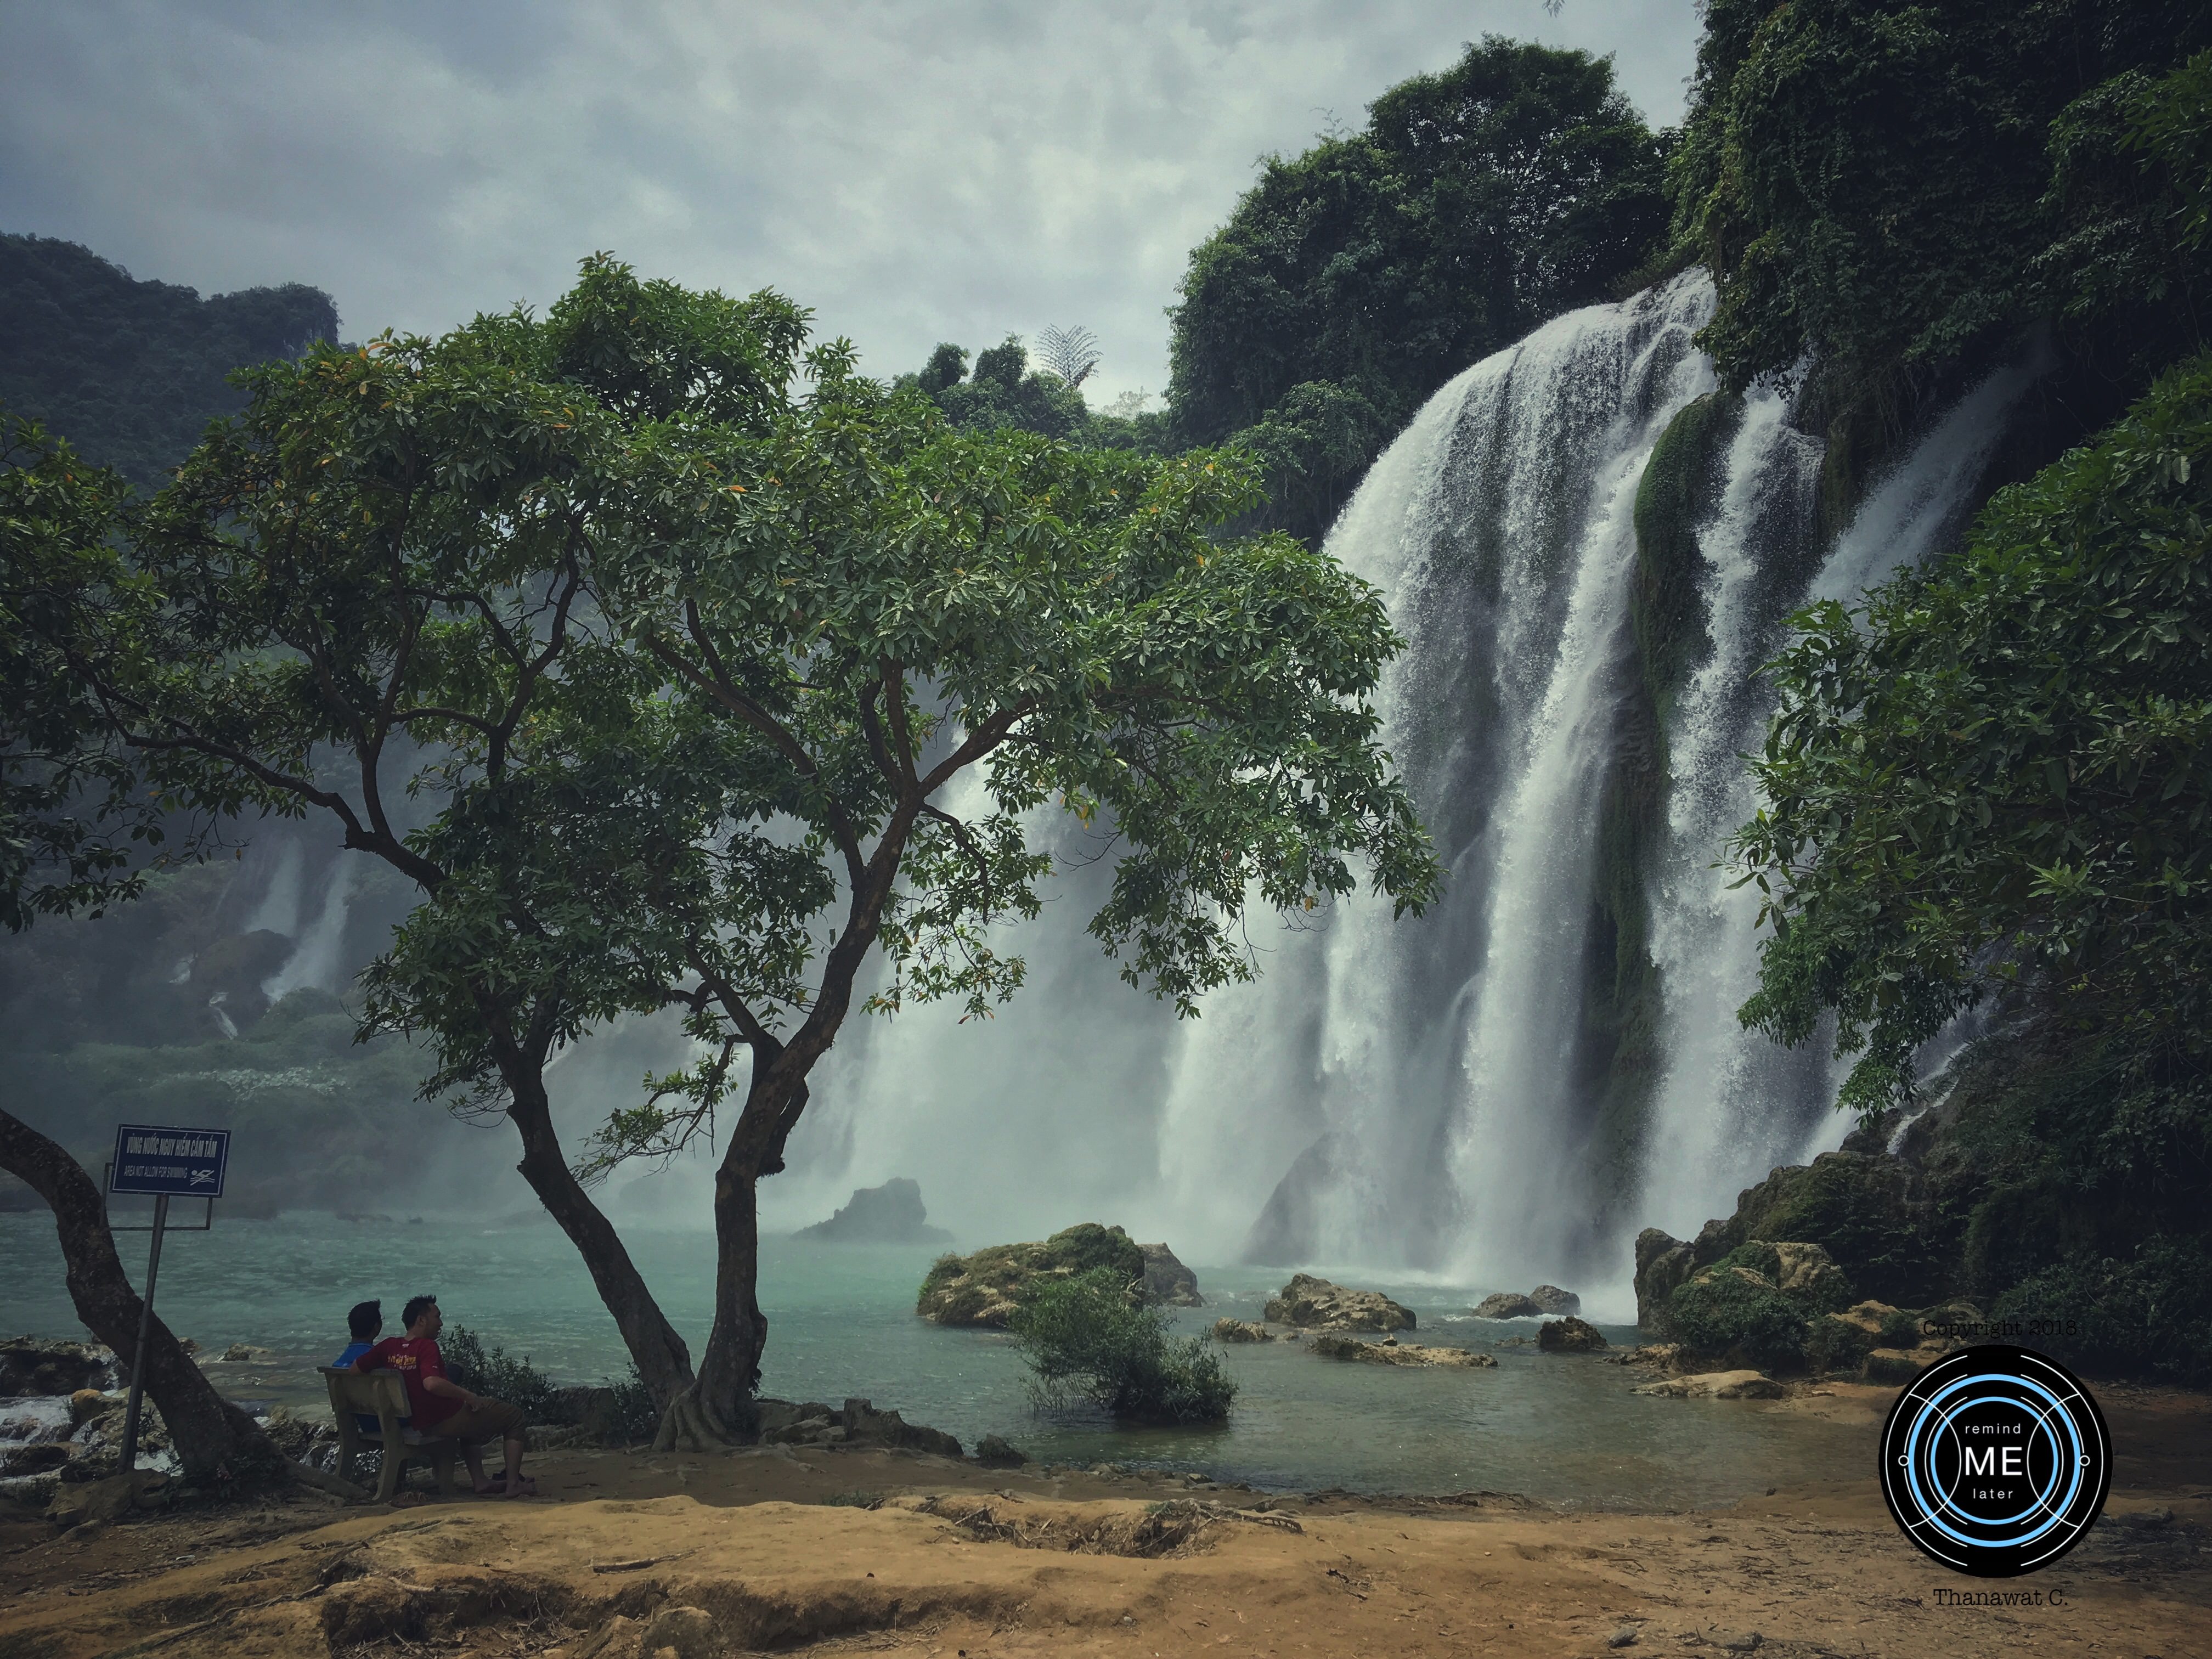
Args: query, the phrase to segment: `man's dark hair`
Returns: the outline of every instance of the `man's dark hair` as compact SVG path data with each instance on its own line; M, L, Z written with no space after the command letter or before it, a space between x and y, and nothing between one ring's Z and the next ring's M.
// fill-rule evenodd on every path
M436 1305L436 1297L432 1295L422 1295L411 1298L404 1304L402 1321L403 1328L410 1330L424 1310Z
M364 1342L375 1340L381 1326L380 1301L369 1300L356 1304L348 1313L348 1323L352 1340Z

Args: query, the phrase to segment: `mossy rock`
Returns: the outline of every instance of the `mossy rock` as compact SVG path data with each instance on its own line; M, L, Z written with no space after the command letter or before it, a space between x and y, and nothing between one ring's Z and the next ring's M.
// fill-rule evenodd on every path
M1098 1268L1108 1268L1139 1297L1147 1267L1143 1249L1120 1227L1086 1222L1065 1230L1043 1241L991 1246L966 1256L946 1255L933 1263L921 1288L915 1310L921 1316L945 1325L1005 1328L1019 1304L1040 1282L1073 1277Z
M1735 1215L1723 1224L1722 1237L1731 1247L1758 1240L1790 1241L1820 1245L1859 1293L1900 1304L1923 1304L1942 1293L1947 1274L1923 1226L1921 1207L1915 1200L1910 1170L1897 1158L1839 1152L1823 1153L1810 1164L1778 1169L1764 1182L1741 1193Z
M1805 1311L1753 1267L1732 1262L1700 1271L1671 1293L1668 1322L1679 1340L1698 1352L1762 1368L1796 1365L1804 1359L1810 1322Z

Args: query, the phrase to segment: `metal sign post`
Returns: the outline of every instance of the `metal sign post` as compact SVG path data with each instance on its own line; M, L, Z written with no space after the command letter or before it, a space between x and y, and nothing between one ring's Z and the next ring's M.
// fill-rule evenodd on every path
M159 1266L170 1197L178 1195L205 1197L211 1225L212 1201L222 1194L227 1165L229 1131L125 1124L118 1127L114 1155L108 1170L107 1192L155 1196L149 1259L126 1407L119 1466L125 1474L134 1468L141 1423L147 1352Z

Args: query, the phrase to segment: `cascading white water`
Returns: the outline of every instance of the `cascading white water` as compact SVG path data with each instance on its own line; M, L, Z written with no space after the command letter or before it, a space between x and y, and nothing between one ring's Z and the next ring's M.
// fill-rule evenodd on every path
M1871 490L1803 592L1759 588L1776 566L1775 551L1803 537L1811 521L1819 447L1788 427L1783 398L1770 390L1749 397L1728 459L1720 504L1698 538L1706 564L1705 610L1712 650L1686 685L1670 722L1668 839L1651 902L1651 943L1664 988L1664 1061L1644 1161L1640 1222L1684 1236L1733 1208L1738 1192L1781 1163L1800 1161L1838 1144L1850 1125L1829 1109L1844 1068L1819 1042L1790 1052L1742 1029L1735 1015L1758 981L1758 894L1720 865L1731 834L1756 811L1759 800L1741 755L1756 750L1774 704L1771 692L1754 671L1782 641L1782 620L1796 604L1825 599L1850 602L1900 568L1918 563L1963 527L1996 446L2021 400L2048 366L2032 356L1990 375L1960 398Z

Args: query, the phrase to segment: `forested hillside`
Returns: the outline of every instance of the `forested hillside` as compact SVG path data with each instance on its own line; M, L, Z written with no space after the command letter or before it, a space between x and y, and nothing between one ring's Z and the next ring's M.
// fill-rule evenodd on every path
M233 369L297 352L313 340L336 338L339 320L329 294L300 283L250 289L204 299L192 288L142 280L77 244L36 236L0 234L0 406L64 435L88 459L115 468L140 488L151 488L188 453L210 420L242 409L246 398L225 380Z

